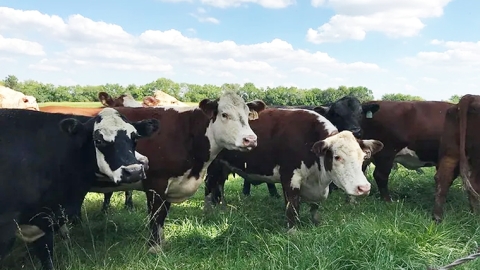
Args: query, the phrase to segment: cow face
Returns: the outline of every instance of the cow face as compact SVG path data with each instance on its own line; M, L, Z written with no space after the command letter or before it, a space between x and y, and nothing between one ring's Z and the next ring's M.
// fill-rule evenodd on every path
M19 101L19 108L34 110L39 111L39 107L36 98L32 96L26 96L28 95L21 97Z
M116 183L124 182L131 183L145 179L146 164L148 166L148 159L144 156L135 151L136 143L138 139L148 137L159 129L159 122L155 119L149 119L131 123L114 109L110 108L105 108L95 117L89 121L94 121L93 125L93 129L88 130L88 122L84 124L75 119L66 119L61 122L61 126L64 131L72 135L75 134L85 133L85 129L91 132L93 141L95 147L96 159L99 173L107 177Z
M227 92L221 96L218 100L213 101L206 99L200 102L199 107L211 118L211 122L207 130L211 135L218 146L230 150L248 151L257 146L257 137L249 125L249 119L255 119L255 116L258 117L258 113L265 109L266 105L263 101L254 101L247 103L238 95L231 92Z
M325 176L333 181L333 183L342 189L349 195L355 196L368 194L370 190L370 184L367 180L362 170L362 164L367 154L373 155L384 147L382 142L375 140L357 140L350 131L343 131L317 142L313 145L312 150L320 159L320 164L322 172Z
M324 116L329 120L336 126L339 131L347 130L352 132L355 137L360 138L361 136L361 122L365 114L369 112L373 115L380 107L376 104L372 104L362 105L358 99L352 96L345 96L340 99L336 101L328 106L319 106L314 108L314 111Z

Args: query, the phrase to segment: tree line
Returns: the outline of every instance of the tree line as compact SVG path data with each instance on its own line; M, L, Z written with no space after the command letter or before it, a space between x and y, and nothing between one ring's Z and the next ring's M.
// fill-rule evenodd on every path
M351 95L356 97L362 102L374 99L372 90L362 86L349 87L345 86L340 86L336 88L318 89L320 88L304 89L280 86L276 87L257 88L253 83L246 83L243 85L226 83L220 86L209 84L200 85L196 84L178 83L166 78L160 78L144 85L139 85L131 84L125 87L118 84L93 85L57 86L51 84L47 84L32 80L19 81L17 77L13 75L9 75L0 83L10 88L35 97L39 103L48 102L93 102L98 101L98 93L102 91L107 93L115 97L125 93L131 94L135 99L140 100L144 97L153 95L154 91L160 90L184 102L198 102L205 98L213 99L219 96L223 90L232 90L236 92L247 100L262 99L266 104L273 105L285 105L289 106L302 105L313 105L326 104L334 101L346 95ZM424 100L420 97L398 93L396 94L386 94L382 96L381 100L407 101L410 100ZM458 102L460 97L455 95L451 97L450 102Z

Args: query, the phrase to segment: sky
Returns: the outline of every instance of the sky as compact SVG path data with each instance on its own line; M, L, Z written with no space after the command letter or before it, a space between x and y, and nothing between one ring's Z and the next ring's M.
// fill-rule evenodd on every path
M96 85L110 83L143 85L164 76L178 83L213 84L253 82L257 87L293 86L301 88L322 88L344 86L365 86L372 90L376 99L387 93L400 93L420 96L428 100L446 100L453 95L480 94L480 1L476 0L135 0L70 1L60 0L0 0L0 78L15 74L21 81L29 79L57 85Z

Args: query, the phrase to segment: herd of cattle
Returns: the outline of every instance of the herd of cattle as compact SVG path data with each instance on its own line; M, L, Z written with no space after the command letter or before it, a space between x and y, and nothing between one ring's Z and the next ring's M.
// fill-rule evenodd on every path
M309 107L268 106L260 100L247 102L235 93L227 92L214 100L204 99L196 106L155 106L154 97L147 97L140 103L127 94L114 99L104 92L98 93L103 108L79 108L63 106L50 106L38 107L34 98L1 86L0 91L0 185L0 263L13 246L16 236L29 244L44 269L53 269L53 233L58 232L64 237L68 237L67 221L81 221L81 207L87 192L105 193L103 209L107 210L113 191L125 191L127 208L132 206L132 189L146 192L148 210L151 216L150 225L149 252L159 252L164 242L163 227L171 203L181 203L195 194L201 184L205 183L205 209L225 204L224 184L231 172L244 178L243 194L250 195L250 184L266 183L271 196L279 196L274 183L281 183L285 201L287 227L291 233L295 230L301 201L310 205L312 222L318 223L318 203L325 200L335 185L351 197L369 195L371 186L364 174L369 162L376 164L373 175L382 199L389 202L388 178L394 164L399 163L409 169L436 166L435 182L436 186L433 219L441 223L446 195L454 179L460 174L466 187L472 211L479 211L480 173L480 128L474 124L480 122L480 96L464 95L458 104L433 101L373 101L362 103L355 97L346 96L332 103Z

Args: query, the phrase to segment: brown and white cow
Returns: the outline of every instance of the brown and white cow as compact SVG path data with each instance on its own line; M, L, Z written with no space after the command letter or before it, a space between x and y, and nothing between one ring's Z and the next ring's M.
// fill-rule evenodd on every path
M281 183L287 209L287 225L289 229L293 229L299 214L300 201L309 203L313 222L318 223L318 203L326 199L329 193L329 185L332 181L349 195L357 196L369 194L370 184L362 171L362 164L367 152L376 153L382 149L383 145L379 140L357 140L351 131L343 131L339 133L337 128L323 116L311 110L297 109L280 109L268 108L260 113L257 120L250 121L250 125L258 137L258 146L250 152L243 152L223 150L216 158L241 177L268 183ZM206 183L206 189L215 190L217 185L223 185L226 179L221 177L210 177ZM208 204L211 200L207 195L204 202Z
M480 96L476 95L465 95L460 100L458 104L453 106L447 110L439 152L439 162L437 171L435 175L436 188L433 218L437 223L441 222L443 217L443 209L448 191L455 178L460 174L462 178L468 194L471 211L478 214L480 209L479 205L480 181Z
M120 107L115 108L129 120L154 118L162 121L162 128L161 132L153 134L150 138L139 141L136 150L147 157L149 161L149 168L147 172L147 178L141 185L133 186L116 186L103 182L97 181L97 188L91 189L92 192L106 192L135 189L147 192L147 203L151 219L150 253L159 251L163 242L163 228L165 219L172 203L180 203L192 196L203 182L203 178L208 166L222 149L249 151L257 147L257 137L250 127L248 122L250 111L260 112L266 107L262 101L254 101L247 103L235 93L226 92L219 99L213 100L204 99L200 102L198 107L179 107L135 108ZM58 106L49 111L74 114L79 111L85 114L94 115L101 109L95 108L89 109L83 108L63 107L63 109Z
M32 110L39 111L39 107L36 98L32 96L24 94L20 92L4 86L0 86L0 108L8 108L27 109Z
M388 178L394 163L399 163L409 169L414 170L423 167L435 166L438 161L438 151L447 109L453 105L452 103L435 101L371 101L362 104L378 104L380 109L371 117L367 116L362 122L362 138L380 140L384 145L383 149L379 152L372 156L371 161L376 165L373 174L381 196L386 202L391 202L391 197L388 188ZM364 162L364 171L365 169L369 162Z
M108 93L104 92L99 92L98 97L102 105L106 107L151 107L156 106L160 102L154 97L150 96L144 97L143 102L140 102L135 100L132 95L128 94L123 94L116 98L111 97Z

